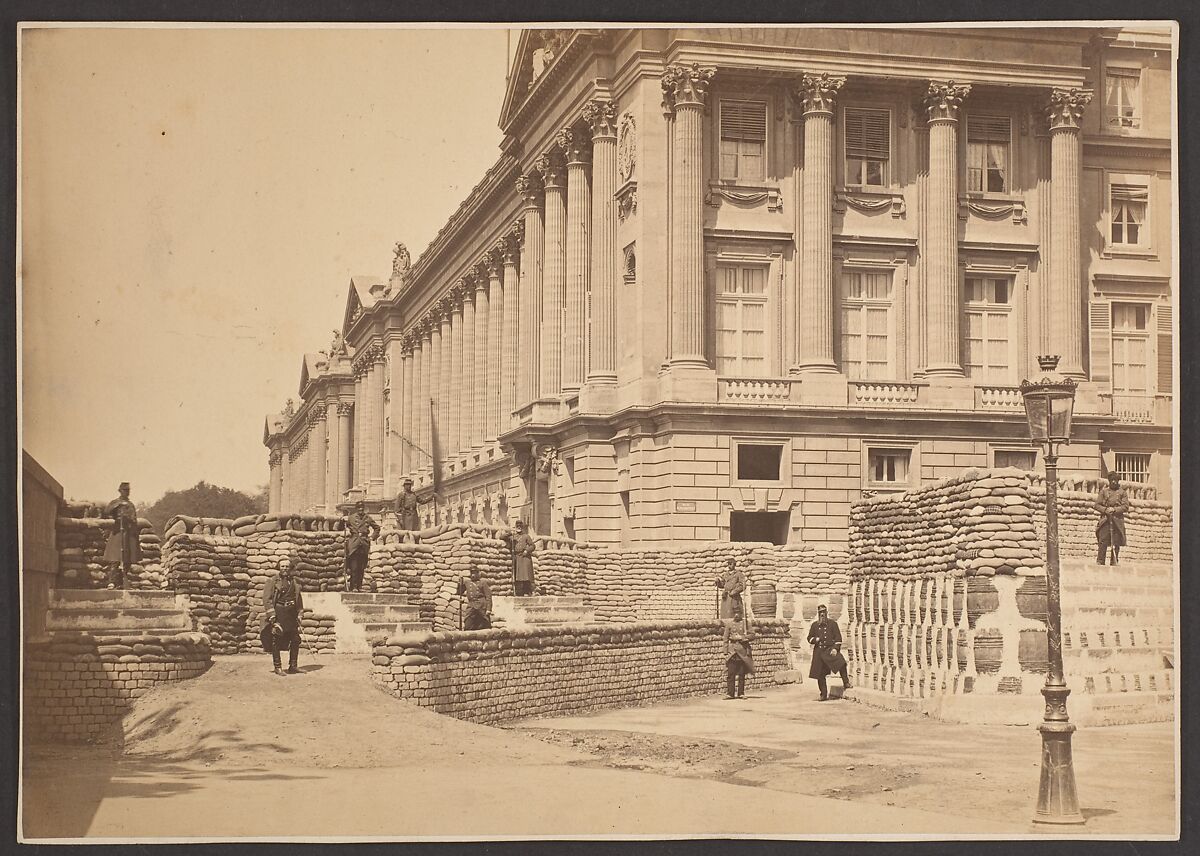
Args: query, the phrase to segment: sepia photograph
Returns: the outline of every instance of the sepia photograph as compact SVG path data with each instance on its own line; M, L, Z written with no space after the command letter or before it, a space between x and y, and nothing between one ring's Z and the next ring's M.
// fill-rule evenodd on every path
M662 839L1177 841L1180 835L1179 24L1166 20L855 24L22 22L17 28L17 337L20 621L18 840L24 843Z

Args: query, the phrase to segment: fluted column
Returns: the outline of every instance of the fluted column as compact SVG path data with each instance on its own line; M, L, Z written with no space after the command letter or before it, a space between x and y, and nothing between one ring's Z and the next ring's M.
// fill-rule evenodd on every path
M467 446L462 428L470 419L464 399L472 394L471 386L463 382L464 313L462 304L463 290L456 284L451 290L449 300L449 368L446 378L448 386L447 409L447 421L443 450L447 459L452 458Z
M567 392L577 391L582 385L585 375L586 302L589 290L590 262L591 189L589 185L590 142L587 135L571 128L558 131L556 140L565 155L567 191L565 241L566 253L562 347L562 391Z
M270 450L269 457L270 478L269 479L268 512L273 513L278 512L280 508L282 481L282 455L278 448Z
M444 445L442 420L443 420L442 402L440 397L443 351L442 346L441 305L434 307L430 320L429 346L430 352L428 379L425 383L427 393L425 407L427 413L432 411L432 416L426 416L431 426L427 430L428 441L426 448L430 457L430 466L436 468L440 462L434 458L433 428L435 420L437 424L439 446Z
M488 292L489 272L486 264L481 263L473 269L472 280L476 308L474 341L476 374L474 387L471 392L470 402L473 409L471 446L476 448L482 447L485 437L485 421L486 385L489 332L488 328L489 312L489 296Z
M439 448L441 461L447 460L456 450L450 448L451 444L447 421L451 410L451 373L452 369L451 350L451 339L450 300L443 297L439 322L441 331L439 373L437 377L438 387L436 398L438 402L438 410Z
M821 74L804 74L796 93L802 104L804 147L803 200L803 249L800 262L799 349L793 372L833 372L837 370L834 354L833 331L834 327L832 219L834 172L833 139L834 108L837 95L845 83L845 78Z
M961 320L962 308L960 276L958 266L958 153L957 134L960 106L970 91L970 86L951 83L931 82L925 99L929 128L929 171L927 204L926 291L927 357L925 374L929 377L961 377Z
M291 452L286 443L281 449L281 470L280 511L292 511L291 496L293 491L291 465Z
M1083 368L1084 334L1082 316L1085 297L1080 261L1080 159L1080 122L1084 108L1092 98L1091 90L1053 89L1047 109L1051 139L1051 300L1050 339L1055 353L1060 354L1059 372L1078 379L1086 378Z
M351 487L355 489L362 487L366 479L364 474L365 459L366 411L365 376L365 365L361 360L353 366L355 381L354 391L353 464L353 473L351 477Z
M384 367L382 349L376 344L368 375L369 405L369 435L367 475L370 496L377 498L382 494L384 454L383 448L384 402L383 392L384 382Z
M460 448L466 450L478 445L479 430L474 404L479 371L477 333L478 327L475 283L468 277L461 280L459 284L462 293L464 334L463 345L463 380L462 387L463 427Z
M500 246L503 269L503 288L502 292L503 312L501 340L501 365L499 411L500 432L505 432L513 423L512 413L517 405L518 375L520 368L518 356L519 340L519 311L520 289L517 258L520 251L518 233L523 231L523 224L519 221L514 227L513 232L503 240Z
M587 341L588 346L586 382L590 384L616 384L616 353L615 312L617 265L616 229L617 214L614 196L617 185L617 177L615 107L612 102L594 101L585 106L583 114L591 129L593 146L592 163L591 271L590 275L591 303L591 326Z
M544 262L544 224L541 206L542 196L540 182L536 174L524 174L517 179L516 187L524 202L521 221L523 237L521 249L518 334L521 350L521 362L518 369L516 402L513 407L522 407L538 397L540 388L540 332L542 309Z
M674 113L671 173L670 314L669 364L673 367L707 368L705 354L705 300L703 216L704 183L703 162L703 113L709 84L716 69L693 66L670 66L663 75L664 92Z
M339 481L339 469L341 450L341 426L339 416L339 404L335 398L327 401L325 418L326 432L326 453L324 457L325 473L324 478L325 490L323 502L326 514L334 514L340 498L338 493Z
M327 448L325 408L314 403L315 410L312 419L312 429L310 433L309 450L311 467L310 472L310 504L316 511L324 508L326 496L326 482Z
M401 436L399 470L402 479L412 472L414 459L413 410L415 363L414 335L410 331L402 337L402 381L400 393L401 408L399 429Z
M485 391L484 414L484 442L493 441L499 435L500 421L501 350L503 316L505 308L502 277L502 261L500 248L496 247L487 255L488 285L487 356L487 370L485 378L481 376L479 382Z
M338 403L338 431L340 439L338 450L337 493L337 503L344 501L346 494L352 486L351 480L352 452L352 427L353 403L348 401Z
M557 153L553 152L539 157L537 165L542 174L544 187L545 256L543 281L541 333L539 337L541 361L539 379L539 398L557 398L561 391L561 366L563 290L566 276L565 217L565 189L563 165Z

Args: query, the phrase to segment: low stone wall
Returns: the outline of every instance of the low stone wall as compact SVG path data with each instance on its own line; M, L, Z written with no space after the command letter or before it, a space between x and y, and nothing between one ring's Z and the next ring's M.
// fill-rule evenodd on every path
M398 635L373 645L372 678L387 692L442 713L487 724L527 717L557 715L603 708L634 706L671 698L723 693L725 677L721 624L715 620L622 624L563 625L544 628ZM780 621L755 623L752 643L757 673L748 680L747 691L771 681L775 672L787 668L787 624Z
M34 740L82 741L95 738L130 707L131 701L158 684L199 676L212 664L208 638L199 633L156 635L125 632L118 634L59 633L46 640L26 643L24 667L24 733Z

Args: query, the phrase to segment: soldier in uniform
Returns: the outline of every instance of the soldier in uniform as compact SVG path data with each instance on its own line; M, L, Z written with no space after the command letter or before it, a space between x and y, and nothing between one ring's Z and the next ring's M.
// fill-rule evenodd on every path
M1120 548L1126 544L1126 533L1123 516L1130 508L1129 500L1125 489L1120 487L1118 473L1110 473L1108 477L1108 485L1101 486L1095 507L1101 516L1096 529L1098 544L1097 564L1104 565L1111 547L1111 565L1118 565Z
M727 699L744 698L746 674L754 674L754 666L750 644L751 632L749 622L744 618L740 620L729 619L723 620L723 634L726 670L727 670Z
M533 556L536 550L534 542L527 532L527 525L524 520L517 520L515 525L516 533L513 539L513 548L515 559L515 596L528 596L534 593L534 579Z
M347 576L346 591L361 591L364 572L367 566L372 538L380 536L380 528L366 512L364 501L358 501L355 511L346 518L345 564Z
M397 495L393 506L397 521L397 528L409 531L420 530L419 505L429 502L431 498L420 499L412 490L413 479L404 479L402 492Z
M289 651L289 661L288 674L296 674L300 639L300 619L303 609L302 593L299 584L293 577L290 559L284 558L281 562L277 576L269 578L264 587L263 596L264 617L261 638L263 646L272 654L274 674L283 675L281 664L281 649L286 646Z
M466 599L467 610L463 619L463 630L469 630L487 629L491 627L491 619L492 601L490 589L486 581L480 578L479 568L471 568L469 579L460 579L458 586L458 594Z
M818 606L818 619L811 624L807 639L814 646L809 676L817 680L820 693L820 702L828 699L826 676L835 671L839 673L845 689L850 688L847 670L847 662L841 652L842 637L837 623L829 619L827 608L824 604Z
M738 568L736 558L729 556L726 568L715 580L716 587L721 590L719 617L723 619L731 618L740 622L745 616L742 594L746 586L746 578Z
M115 528L107 539L102 561L108 566L108 578L107 589L124 588L124 579L131 565L141 560L138 522L136 508L129 498L130 486L129 482L122 482L119 486L119 497L106 504L104 516L114 520Z

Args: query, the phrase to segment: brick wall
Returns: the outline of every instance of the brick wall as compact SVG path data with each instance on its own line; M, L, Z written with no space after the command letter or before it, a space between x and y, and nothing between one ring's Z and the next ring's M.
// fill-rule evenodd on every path
M489 723L525 717L574 713L594 709L640 705L668 698L713 694L724 691L725 677L721 624L715 621L681 621L610 625L573 625L531 629L413 634L392 637L373 646L372 678L389 693L454 717ZM752 645L757 673L747 681L748 690L771 680L775 671L787 668L785 645L787 627L782 621L755 623Z

